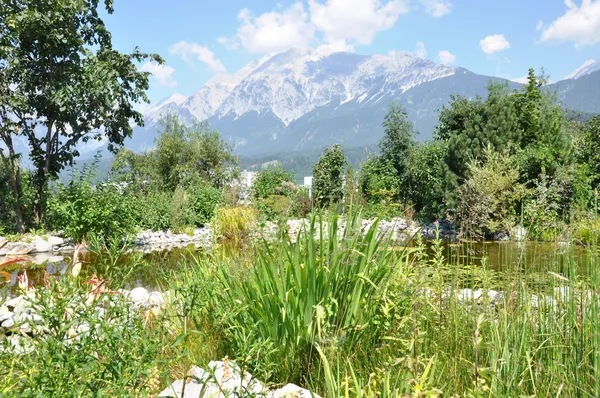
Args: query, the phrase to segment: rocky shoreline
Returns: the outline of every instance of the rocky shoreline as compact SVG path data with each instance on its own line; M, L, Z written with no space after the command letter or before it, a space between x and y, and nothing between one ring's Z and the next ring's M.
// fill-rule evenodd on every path
M0 236L0 257L7 256L29 256L33 262L41 264L48 260L58 260L62 259L62 255L68 255L74 251L76 245L72 239L63 237L59 235L50 235L36 236L24 235L17 241L12 241ZM169 231L141 231L136 237L133 243L133 249L144 252L159 251L184 247L193 244L204 247L210 247L213 240L211 227L207 224L205 227L194 229L192 234L180 234Z
M4 256L31 256L31 261L40 264L57 256L72 253L76 247L72 239L63 237L62 234L40 236L23 235L18 241L12 241L0 236L0 258ZM199 248L210 248L215 240L211 225L207 224L200 228L194 229L190 234L148 230L139 232L132 245L132 250L144 252L162 251L194 245ZM388 220L379 220L379 234L391 233L391 240L397 242L406 242L419 233L425 239L434 239L438 237L443 240L456 241L458 236L454 223L442 220L438 220L431 224L423 225L401 218L395 218ZM306 218L305 219L287 220L284 228L291 240L295 240L299 231L309 226L309 222ZM254 235L259 235L276 237L282 227L274 222L267 222L255 229ZM514 231L498 234L495 240L501 241L510 240L522 240L526 238L527 232L523 227L516 227ZM364 235L376 220L372 219L362 219L360 228ZM340 219L338 229L339 235L343 234L345 226L344 220Z

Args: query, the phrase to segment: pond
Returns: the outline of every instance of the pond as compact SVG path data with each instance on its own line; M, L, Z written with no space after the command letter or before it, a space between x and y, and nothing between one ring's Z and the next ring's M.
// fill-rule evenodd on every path
M530 277L551 271L568 277L571 273L581 276L589 275L592 252L581 246L543 242L465 242L455 243L443 242L441 249L447 263L453 265L459 265L466 268L492 270L500 274L508 272L518 272ZM171 273L176 271L188 261L193 261L206 250L202 247L191 245L186 247L146 253L133 251L122 255L115 260L109 255L100 257L90 252L83 254L82 274L88 277L107 274L106 269L119 270L113 277L122 278L128 288L143 286L150 289L160 289ZM46 275L64 275L70 272L71 256L47 256L8 268L11 279L0 288L6 292L14 289L17 283L17 275L26 269L29 278L35 286L42 286ZM434 255L434 242L426 242L426 251L430 256ZM400 251L405 250L414 251L414 245L395 246L395 250Z

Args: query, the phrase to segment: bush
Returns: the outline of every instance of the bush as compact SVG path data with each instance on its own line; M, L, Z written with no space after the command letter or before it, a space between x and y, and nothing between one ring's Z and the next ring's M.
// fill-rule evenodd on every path
M313 205L312 199L309 197L308 190L298 187L298 188L292 199L291 209L290 216L297 218L305 218L311 212Z
M261 201L260 208L264 211L267 218L271 220L276 219L282 217L286 218L290 215L293 202L291 198L281 195L272 195L267 198Z
M263 198L263 199L275 194L284 194L282 191L276 192L281 187L283 182L294 182L294 175L281 167L275 167L262 170L259 172L253 184L253 188L256 193L256 198Z
M171 203L171 227L174 232L179 232L183 231L187 228L195 225L195 215L191 206L190 195L181 187L177 187L173 195Z
M458 212L459 221L461 225L462 232L474 238L483 238L491 233L510 230L515 224L521 203L526 194L526 188L519 182L519 172L508 155L495 152L489 147L484 151L485 159L485 164L471 162L468 166L470 177L459 190L460 202Z
M223 241L238 246L243 246L248 242L256 222L256 214L253 208L238 206L240 207L223 207L217 208L215 218L215 234Z
M108 182L97 185L92 185L91 180L92 173L87 173L83 176L75 176L68 185L59 185L57 190L48 202L48 220L53 228L65 230L68 235L78 242L84 241L91 234L101 237L106 242L113 242L130 238L130 236L136 229L137 212L138 206L134 197L126 193L121 187L116 184Z
M343 186L343 179L348 163L347 159L339 144L337 144L332 147L325 150L323 154L313 168L313 189L314 197L317 203L322 206L339 203L343 198L344 193Z
M214 216L216 207L224 202L223 194L219 189L208 186L198 186L190 189L189 200L191 208L194 213L195 225L201 225L210 222Z
M169 229L171 226L171 203L172 195L166 192L153 192L144 197L138 198L139 207L139 223L142 228L157 231Z
M535 186L532 191L533 195L524 205L523 217L532 237L541 240L552 240L564 232L566 223L571 217L573 193L577 186L577 175L571 168L563 167L556 171L556 175L552 178L543 173L535 182Z

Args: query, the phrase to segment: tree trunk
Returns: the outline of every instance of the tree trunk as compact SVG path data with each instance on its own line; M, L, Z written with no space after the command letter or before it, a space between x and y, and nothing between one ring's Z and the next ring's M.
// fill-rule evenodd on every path
M14 151L12 139L9 134L4 141L7 146L9 154L9 158L8 158L11 175L11 182L14 201L15 199L15 212L17 231L22 234L25 233L24 212L22 200L21 182L20 175L20 168L19 161Z
M42 223L45 211L46 197L45 193L47 185L52 153L52 143L53 139L52 134L53 122L49 122L47 126L45 159L43 163L41 162L37 165L35 181L36 190L35 197L34 215L35 215L37 227L40 227Z

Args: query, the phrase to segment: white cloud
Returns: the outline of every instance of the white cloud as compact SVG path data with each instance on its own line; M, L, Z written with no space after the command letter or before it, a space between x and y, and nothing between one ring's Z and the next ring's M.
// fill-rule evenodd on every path
M446 65L450 65L456 61L456 56L448 51L447 50L443 50L438 53L438 58L442 64Z
M309 0L309 7L311 15L311 21L315 29L323 33L325 41L329 43L336 43L340 46L349 41L354 41L359 44L367 45L372 42L377 32L391 28L398 21L399 16L408 12L408 8L404 0L390 0L382 4L381 0L327 0L323 3L316 0Z
M264 13L255 18L248 9L242 9L238 15L238 19L242 21L242 25L238 28L237 35L240 40L243 47L250 52L259 53L264 53L279 52L287 50L293 47L306 47L314 40L314 27L308 20L308 15L305 11L302 2L297 2L287 9L280 12L274 11Z
M416 46L415 53L415 55L420 58L425 58L427 55L427 51L423 42L418 42L414 45Z
M600 43L600 0L582 0L579 6L572 0L564 0L567 7L566 13L555 20L547 26L541 25L542 31L540 41L545 42L563 42L572 41L578 47Z
M489 55L508 49L511 45L506 39L503 34L497 34L495 35L490 35L481 40L480 41L480 46L483 52Z
M195 57L201 62L205 64L212 72L224 72L226 69L220 60L215 57L214 53L207 48L196 43L192 43L185 41L180 42L172 45L169 49L169 53L175 55L180 55L183 60L187 62L191 62L191 57Z
M222 36L217 39L217 41L228 49L231 50L237 50L239 47L239 43L237 40L230 38Z
M145 62L139 70L146 72L150 72L158 84L162 86L173 87L177 85L177 82L173 78L174 68L166 65L161 65L155 62Z
M420 2L424 7L428 14L434 17L438 18L450 13L450 9L453 4L448 0L420 0Z

